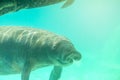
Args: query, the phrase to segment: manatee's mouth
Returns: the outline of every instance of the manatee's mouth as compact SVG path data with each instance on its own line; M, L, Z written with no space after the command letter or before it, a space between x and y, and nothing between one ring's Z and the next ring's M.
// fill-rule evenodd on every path
M68 61L70 62L66 61L68 62L64 61L63 61L59 59L57 61L61 64L63 65L72 64L73 62L72 58L71 60Z
M58 61L59 63L64 65L67 64L71 64L75 61L79 61L81 59L81 55L79 53L77 54L72 54L64 56L64 58L60 59L58 59Z

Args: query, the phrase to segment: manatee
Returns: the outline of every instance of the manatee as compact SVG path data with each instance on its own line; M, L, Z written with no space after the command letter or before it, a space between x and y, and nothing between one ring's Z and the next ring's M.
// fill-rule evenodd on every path
M21 80L29 80L30 72L37 69L44 67L51 66L53 66L53 68L50 75L49 80L57 80L61 77L62 69L63 67L71 65L74 61L78 61L81 59L81 55L80 52L77 51L74 46L69 39L63 36L44 30L35 28L25 27L0 27L0 75L17 74L21 74Z
M10 12L14 12L18 11L22 9L29 9L43 6L46 6L58 3L65 1L66 1L65 4L61 7L64 8L72 4L74 0L0 0L0 15L6 14Z

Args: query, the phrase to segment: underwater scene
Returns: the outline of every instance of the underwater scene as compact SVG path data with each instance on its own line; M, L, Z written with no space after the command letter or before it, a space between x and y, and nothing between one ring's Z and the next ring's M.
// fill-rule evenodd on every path
M10 0L14 2L11 2L8 0L2 0L0 3L0 57L0 80L120 80L120 0L54 0L31 0L31 3L26 0L21 1L17 0ZM51 60L53 60L53 65L48 66L49 64L42 62L44 64L41 69L41 67L34 70L30 72L31 66L33 65L28 65L24 67L23 71L19 73L15 74L8 74L3 71L11 72L8 66L11 66L16 69L24 63L21 58L21 55L17 56L11 54L7 55L7 63L3 63L4 61L2 57L7 53L10 53L9 48L16 52L20 54L25 50L24 46L20 44L15 44L14 41L12 43L8 43L2 44L8 37L7 36L14 37L19 40L24 41L23 37L18 39L16 35L20 36L27 32L28 35L34 35L31 37L38 36L36 42L42 40L44 45L45 43L56 44L55 46L56 52L61 54L56 55L52 54L45 56L45 54L39 55L34 56L34 58L39 58L45 61L49 62L48 57L51 57ZM71 64L67 66L58 66L56 61L57 59L61 64L66 61ZM12 61L19 63L12 64L9 60L14 56L17 58ZM44 53L48 51L49 54L51 50L42 47ZM63 44L62 42L57 45L60 45L56 48L57 44L57 40L59 37L59 41L63 40ZM19 47L24 50L23 51L19 50L17 52L17 45L23 47ZM33 53L39 51L37 47L37 49L33 50ZM39 34L39 29L44 32ZM69 52L74 50L74 53L70 54ZM42 43L35 44L40 46L40 48ZM58 56L63 57L58 60ZM26 39L27 42L32 39ZM9 28L2 29L7 26ZM31 44L31 48L35 45ZM62 60L64 56L65 56L65 60ZM31 58L31 62L35 62ZM52 49L55 48L53 44ZM20 31L24 31L21 34ZM30 38L27 35L26 38ZM9 44L11 46L5 46ZM34 32L31 33L32 29ZM39 67L38 65L34 68ZM49 41L54 39L54 41ZM46 43L44 40L45 37ZM26 28L30 27L30 29ZM42 38L38 38L42 36ZM67 51L68 47L69 51ZM63 55L62 50L64 53Z

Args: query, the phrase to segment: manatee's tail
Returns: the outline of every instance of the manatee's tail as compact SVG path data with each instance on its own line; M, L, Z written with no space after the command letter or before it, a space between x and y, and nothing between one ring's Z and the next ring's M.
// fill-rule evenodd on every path
M67 0L62 7L63 8L65 8L71 5L72 3L73 5L74 0Z

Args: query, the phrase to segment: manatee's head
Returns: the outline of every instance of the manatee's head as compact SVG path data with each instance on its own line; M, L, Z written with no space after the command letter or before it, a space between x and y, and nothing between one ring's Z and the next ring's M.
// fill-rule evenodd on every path
M53 50L52 56L51 54L54 64L54 65L59 66L65 66L69 65L73 63L73 61L79 61L81 58L81 54L74 48L73 44L68 41L64 41L64 40L60 42L59 42L54 46L52 50Z

